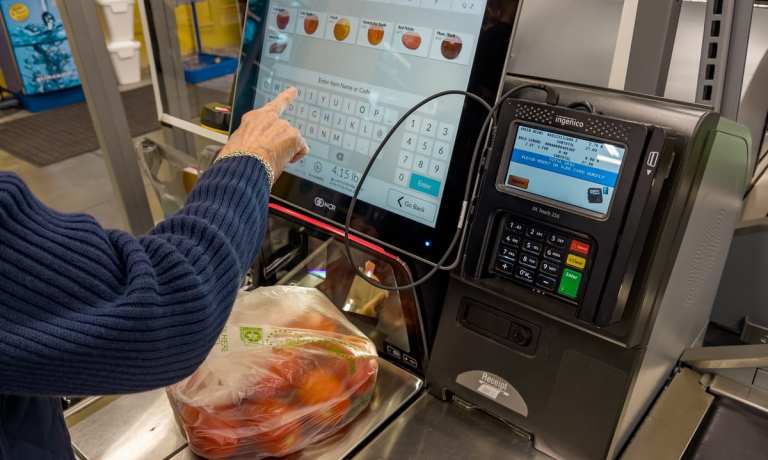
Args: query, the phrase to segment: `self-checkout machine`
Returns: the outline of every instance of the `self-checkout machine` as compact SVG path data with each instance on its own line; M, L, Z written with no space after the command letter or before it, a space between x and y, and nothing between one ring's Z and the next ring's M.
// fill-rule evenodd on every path
M705 319L739 203L732 199L744 185L745 142L737 129L699 107L552 82L509 78L506 89L524 84L545 85L554 97L543 97L538 89L506 101L497 120L492 152L486 154L471 206L465 206L461 190L467 184L471 153L485 113L480 106L453 95L431 103L408 119L386 146L362 188L352 221L353 260L363 277L347 261L339 241L352 194L371 155L397 119L419 100L443 89L468 89L492 103L497 97L518 6L516 2L445 2L363 2L344 0L312 3L254 0L248 3L232 119L261 104L288 86L297 86L301 95L285 114L305 134L312 151L303 161L290 166L273 190L271 228L261 275L270 282L318 286L374 340L381 355L382 371L373 405L346 433L302 454L306 458L445 458L476 454L517 458L544 458L530 446L558 458L600 458L617 453L674 366L682 349L695 341ZM391 286L405 286L450 250L457 223L471 210L458 270L415 289L388 292L366 286L364 277ZM439 315L440 323L430 356L432 317ZM176 459L193 457L183 446L172 454ZM200 135L202 131L188 122L174 125ZM166 428L174 426L168 407Z
M450 250L456 222L469 213L459 267L452 273L443 305L421 305L421 312L440 309L440 323L426 374L430 394L494 416L509 428L502 437L522 436L545 454L561 458L613 458L618 454L676 366L683 350L699 342L706 326L727 250L740 212L750 147L747 131L702 107L596 88L523 78L508 78L491 140L470 202L462 203L459 190L473 179L469 162L484 114L478 106L446 98L428 104L408 118L384 148L361 188L360 172L395 120L418 101L442 89L465 89L495 99L507 46L482 46L489 37L510 36L513 23L481 26L483 18L465 10L462 30L452 11L428 11L431 30L413 24L420 15L408 9L411 25L389 20L383 5L359 4L344 14L266 2L250 2L242 67L236 90L234 115L261 104L288 86L296 86L301 94L285 114L308 138L312 154L290 168L273 193L273 207L333 225L343 222L354 191L361 199L351 220L354 235L408 260L435 262ZM424 396L359 453L360 458L418 455L413 446L447 443L445 433L467 428L458 423L450 427L431 398ZM331 63L323 57L340 46L348 48ZM384 355L401 354L385 344ZM496 18L489 9L484 20ZM413 297L424 298L424 288Z
M299 96L283 115L303 132L312 151L302 161L289 166L272 191L270 228L257 269L245 287L271 283L318 287L377 345L381 366L375 394L370 407L342 434L295 456L299 458L346 458L361 452L369 441L415 402L429 398L424 389L428 351L448 278L443 274L416 288L387 291L370 286L363 278L399 288L419 277L448 250L460 216L469 157L452 152L470 150L478 135L483 107L456 96L438 101L413 115L391 140L368 180L355 210L351 233L352 257L363 277L350 265L340 240L350 197L369 158L398 118L420 100L441 89L468 89L492 103L500 86L519 2L490 6L483 2L417 2L359 1L298 2L252 0L245 10L244 37L231 114L235 129L244 113L263 104L289 85L299 88ZM173 425L172 415L159 393L147 399L163 429L137 429L137 437L123 432L116 443L104 442L114 434L87 435L78 429L73 438L86 457L108 458L111 453L136 452L138 458L166 450L168 458L195 458ZM223 141L225 136L202 129L193 118L178 118L164 108L187 103L187 98L171 101L172 79L183 75L177 65L169 65L169 49L153 43L150 51L156 87L166 89L158 94L161 121L184 132ZM506 427L480 413L481 421L466 423L465 436L486 436L488 448L527 455L533 450L517 437L507 437ZM133 405L136 427L142 426L142 413L130 397L123 397L90 418L89 427L104 426L107 419L121 419L124 427L134 422L125 418L125 408ZM144 23L150 30L174 20L159 2L148 0L142 4ZM451 409L442 415L464 420L452 406L440 404ZM176 92L182 95L189 90L182 82Z

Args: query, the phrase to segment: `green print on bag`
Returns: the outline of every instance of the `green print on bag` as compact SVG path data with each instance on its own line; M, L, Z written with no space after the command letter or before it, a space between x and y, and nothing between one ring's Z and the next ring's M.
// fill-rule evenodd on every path
M240 337L242 342L246 345L258 345L262 344L263 336L263 332L262 328L254 327L240 327Z

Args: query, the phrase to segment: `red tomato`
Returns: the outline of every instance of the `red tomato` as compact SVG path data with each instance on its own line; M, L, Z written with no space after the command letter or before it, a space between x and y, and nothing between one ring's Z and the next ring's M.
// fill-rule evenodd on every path
M246 418L244 425L248 432L254 433L246 442L247 447L243 449L249 453L256 453L272 456L280 456L291 452L298 441L299 430L301 426L300 420L294 420L286 421L286 417L297 409L281 401L272 400L268 401L249 402L243 409Z
M239 439L237 432L238 424L234 421L221 418L199 411L198 425L186 427L190 446L195 453L210 459L217 459L231 457L236 453Z
M337 331L336 321L316 311L310 311L300 317L289 324L288 328L305 329L325 332L336 333Z
M250 425L251 421L268 424L271 420L280 420L284 415L290 411L290 407L287 404L277 400L272 400L250 401L246 400L242 408L243 416L248 419Z
M373 389L378 368L378 362L376 358L369 358L367 359L361 359L356 361L356 368L355 372L348 381L348 388L353 391L353 397L358 397L366 394Z
M344 391L344 387L342 383L330 370L324 369L315 369L307 374L304 384L298 389L297 394L299 401L303 404L309 406L326 403L340 397Z
M201 411L199 408L181 403L179 403L180 408L179 415L183 422L185 426L196 426L200 422L202 418Z
M347 414L351 405L350 401L347 397L332 405L327 406L315 414L313 416L314 421L319 425L325 429L331 428L337 425Z
M354 364L354 362L351 358L347 359L344 359L336 357L326 357L319 366L330 371L342 382L345 382L351 375Z
M299 350L276 350L271 360L268 369L270 374L276 376L285 381L288 386L296 388L302 385L307 372L316 367L315 361L303 351Z
M290 383L286 380L280 377L272 375L267 375L254 383L248 390L248 398L252 400L261 401L286 397L292 390Z
M258 448L259 453L274 457L284 456L302 447L298 444L302 441L300 430L301 426L300 420L295 420L258 433L252 437L252 440Z
M184 423L188 426L203 425L209 421L210 417L215 417L225 421L225 423L237 425L231 419L238 419L238 408L234 405L228 405L213 407L209 409L205 409L200 407L179 403L180 409L179 414Z
M310 352L319 367L329 370L335 374L342 382L346 380L351 373L354 366L353 360L354 356L353 352L343 345L336 342L328 341L320 341L305 345L307 350L311 350Z

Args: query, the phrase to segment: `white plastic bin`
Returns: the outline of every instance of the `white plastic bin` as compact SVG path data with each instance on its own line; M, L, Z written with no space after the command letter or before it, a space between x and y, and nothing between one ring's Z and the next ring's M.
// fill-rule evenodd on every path
M101 7L106 21L110 39L113 42L123 42L133 40L134 36L134 6L135 0L96 0Z
M121 85L136 83L141 80L140 56L139 50L141 44L137 41L132 41L113 42L108 44L108 48L117 77L118 81Z

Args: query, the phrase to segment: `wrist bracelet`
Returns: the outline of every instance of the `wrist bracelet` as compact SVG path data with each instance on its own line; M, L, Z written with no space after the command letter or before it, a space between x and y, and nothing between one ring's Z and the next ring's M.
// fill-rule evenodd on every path
M275 179L275 174L273 169L269 162L264 159L262 154L252 151L235 151L233 153L218 157L214 162L214 164L227 159L231 158L244 157L248 157L257 159L262 165L268 177L270 189L274 185Z

